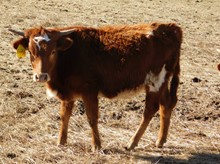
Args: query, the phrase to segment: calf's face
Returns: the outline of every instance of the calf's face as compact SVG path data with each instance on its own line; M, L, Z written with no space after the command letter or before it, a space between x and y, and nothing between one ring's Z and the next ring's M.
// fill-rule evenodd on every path
M13 43L13 46L16 50L19 46L19 45L23 47L30 52L30 59L33 70L34 75L33 76L33 80L36 82L47 82L51 80L51 75L54 68L55 67L57 58L59 51L64 51L71 47L73 43L73 42L68 36L69 34L73 32L73 30L63 31L48 30L41 27L42 28L36 28L27 30L24 32L18 32L14 30L9 30L17 34L22 35L22 38L20 38Z

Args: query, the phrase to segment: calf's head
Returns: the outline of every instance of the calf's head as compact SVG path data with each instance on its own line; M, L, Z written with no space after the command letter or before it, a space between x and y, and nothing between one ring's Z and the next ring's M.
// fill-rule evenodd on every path
M57 57L59 51L64 51L71 47L73 43L73 39L72 41L68 36L70 34L74 31L73 29L69 30L62 31L47 29L40 27L42 28L35 28L26 30L23 32L10 29L8 30L10 31L21 36L23 36L17 40L13 42L13 46L16 50L19 46L19 45L30 52L30 57L31 63L33 70L34 73L33 80L37 82L46 82L50 81L51 74L54 67L56 63Z

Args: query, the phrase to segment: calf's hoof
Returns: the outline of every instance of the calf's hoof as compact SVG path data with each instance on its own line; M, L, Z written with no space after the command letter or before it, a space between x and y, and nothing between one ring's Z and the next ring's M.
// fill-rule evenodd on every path
M134 149L134 148L138 145L132 142L131 144L130 141L127 145L126 147L125 145L125 150L130 151Z
M92 145L92 152L95 152L101 150L101 145Z
M157 140L155 145L156 145L157 148L162 148L164 144L166 141Z
M57 143L58 146L62 145L62 146L66 144L67 144L67 140L65 139L59 139Z

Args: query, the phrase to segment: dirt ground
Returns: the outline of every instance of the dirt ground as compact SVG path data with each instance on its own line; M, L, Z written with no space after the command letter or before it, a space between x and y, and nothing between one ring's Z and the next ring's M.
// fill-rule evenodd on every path
M0 164L14 163L128 163L206 163L215 164L220 163L220 73L217 69L217 65L220 61L220 5L219 0L171 0L167 1L157 0L85 0L27 0L0 0L0 34L1 38L0 47ZM68 144L62 147L56 146L59 128L59 102L53 99L47 100L44 85L32 82L32 71L29 60L29 56L23 59L17 59L10 42L18 37L8 32L7 28L23 29L35 26L54 27L59 27L75 25L98 26L110 24L123 24L148 23L153 21L166 22L175 22L182 27L184 34L181 56L181 75L180 86L178 91L179 101L173 112L169 134L168 141L162 149L154 147L159 127L159 115L156 114L139 144L133 152L128 152L123 148L138 126L144 106L144 93L130 100L115 100L101 99L99 103L100 109L99 126L103 144L103 148L101 152L92 153L90 143L91 139L89 126L83 113L83 106L82 102L76 102L77 109L73 114L70 121Z

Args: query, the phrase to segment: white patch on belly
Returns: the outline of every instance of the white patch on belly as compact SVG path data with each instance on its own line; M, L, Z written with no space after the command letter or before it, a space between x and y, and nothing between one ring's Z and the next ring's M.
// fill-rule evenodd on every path
M122 99L129 99L136 96L140 93L144 91L145 90L145 86L143 85L141 85L133 89L129 90L128 89L123 91L119 93L118 92L117 98Z
M164 65L161 71L158 75L154 75L151 71L150 73L146 75L145 81L145 85L148 85L149 87L149 91L152 92L158 92L162 84L164 83L166 74L167 72L165 68L165 65Z
M48 99L56 97L57 95L57 91L56 90L52 90L48 88L46 90L47 97L50 98Z
M141 85L133 89L127 89L118 93L117 96L116 96L111 99L129 99L136 96L142 92L145 91L145 86L143 85ZM98 97L107 97L102 93L100 91Z
M44 40L44 41L49 42L51 40L46 33L42 36L40 36L34 37L33 41L37 44L37 46L39 49L39 51L41 47L40 46L40 42Z

